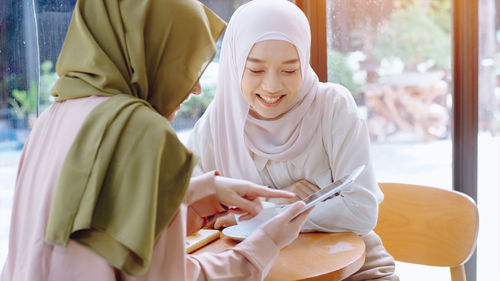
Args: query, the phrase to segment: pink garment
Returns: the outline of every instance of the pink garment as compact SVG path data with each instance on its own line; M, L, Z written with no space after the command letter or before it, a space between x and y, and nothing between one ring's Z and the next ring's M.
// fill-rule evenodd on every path
M128 276L114 268L105 260L84 246L70 239L67 247L54 246L44 242L46 226L53 197L62 165L68 151L86 117L93 109L108 98L92 96L53 104L38 119L24 148L17 178L10 234L9 253L0 278L1 281L34 280L193 280L261 280L268 272L279 251L273 241L261 230L231 250L218 254L187 255L185 250L186 216L188 207L193 210L192 215L211 215L221 208L214 196L213 180L214 172L203 175L192 180L185 202L181 206L177 215L156 243L150 268L146 276L136 277ZM191 218L190 221L198 221L202 218Z
M211 127L214 131L214 153L218 156L216 160L216 166L223 176L244 179L259 183L263 183L253 163L252 153L268 159L283 161L295 158L307 147L312 136L317 132L321 119L321 105L317 99L319 82L317 77L309 64L311 37L309 23L303 12L294 4L284 0L257 0L248 3L240 7L233 15L227 29L223 40L220 59L218 81L214 101L205 113L210 116ZM256 42L270 39L287 41L295 45L300 59L303 84L295 103L286 114L279 119L273 121L257 120L249 115L250 106L243 97L241 89L241 81L248 55L251 49Z

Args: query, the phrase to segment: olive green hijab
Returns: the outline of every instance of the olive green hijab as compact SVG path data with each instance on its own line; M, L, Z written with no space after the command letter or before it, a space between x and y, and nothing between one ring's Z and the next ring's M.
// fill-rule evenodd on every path
M181 144L166 118L185 99L216 52L216 43L225 27L224 22L199 2L192 0L78 0L56 67L60 77L52 90L57 102L94 95L111 97L96 107L85 120L64 162L49 217L46 234L46 242L64 247L70 238L88 247L106 259L109 263L130 275L144 275L149 267L155 242L176 214L186 192L192 170L198 159Z

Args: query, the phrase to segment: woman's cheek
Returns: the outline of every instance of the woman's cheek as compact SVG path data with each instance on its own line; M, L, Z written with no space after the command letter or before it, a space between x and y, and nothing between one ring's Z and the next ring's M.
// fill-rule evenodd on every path
M290 78L287 82L288 86L289 85L298 91L301 87L302 85L302 77L299 75L295 75L291 77Z
M245 78L243 85L242 83L242 91L245 92L250 93L255 91L259 88L261 79L257 77L254 77L250 76Z

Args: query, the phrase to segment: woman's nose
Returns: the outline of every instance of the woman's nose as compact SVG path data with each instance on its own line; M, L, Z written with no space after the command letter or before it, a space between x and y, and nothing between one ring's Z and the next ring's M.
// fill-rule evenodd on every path
M267 91L269 93L276 93L282 90L282 84L280 79L279 76L274 73L270 72L268 72L265 76L264 78L261 86L263 90Z

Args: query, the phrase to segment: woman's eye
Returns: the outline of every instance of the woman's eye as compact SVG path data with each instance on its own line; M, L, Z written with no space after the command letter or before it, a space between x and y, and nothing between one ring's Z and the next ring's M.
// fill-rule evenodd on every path
M295 69L293 70L283 70L284 73L291 74L295 73L297 70Z
M249 71L255 74L260 74L264 72L263 70L249 69Z

